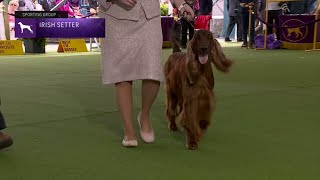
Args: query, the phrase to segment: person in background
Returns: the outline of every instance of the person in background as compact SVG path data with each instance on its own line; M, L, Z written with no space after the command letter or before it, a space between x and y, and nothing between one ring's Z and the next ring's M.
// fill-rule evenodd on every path
M266 0L257 0L257 13L255 23L255 32L256 36L258 34L263 34L263 30L265 25L259 20L259 18L263 20L264 22L265 20L265 14L266 10L265 12L266 6Z
M0 110L0 150L7 147L11 146L13 143L13 142L12 138L8 135L2 132L2 130L6 128L5 120ZM1 98L0 100L0 106L1 104Z
M19 0L19 6L18 11L34 11L35 9L35 5L33 1L31 0Z
M196 0L194 7L195 14L196 16L200 15L199 8L200 10L200 3L199 5L200 1L201 0Z
M280 3L278 2L270 2L268 5L268 24L274 24L275 26L279 26L279 17L282 13L282 8ZM279 41L280 35L280 28L274 28L272 26L268 26L267 30L267 34L274 34L274 29L275 29L277 38ZM275 23L275 24L273 23L274 21Z
M181 23L181 47L186 49L188 40L190 41L193 37L194 33L194 21L188 21L185 17L181 17L180 19ZM193 7L195 4L195 0L186 0L186 3L191 7ZM178 12L181 14L182 14L182 12Z
M256 8L257 8L256 4L257 0L240 0L240 8L239 10L241 19L243 36L243 43L241 47L246 48L248 48L248 37L249 32L250 30L251 38L251 47L249 47L250 48L255 48L254 41L255 33L254 28L255 30L255 14L257 13ZM253 13L252 15L251 22L249 22L249 11L249 6L253 6L254 15ZM251 28L249 30L249 23Z
M240 1L238 0L227 0L227 9L229 18L229 22L226 33L225 38L225 42L230 42L230 35L236 23L237 27L237 40L238 42L242 42L243 41L242 32L241 20L240 18L239 11Z
M99 5L98 6L98 1L96 0L90 0L88 1L90 10L90 14L97 14L97 9Z
M317 6L316 8L317 2L317 0L310 0L310 8L309 9L310 13L312 13L316 10Z
M70 7L70 4L67 0L63 5L59 7L59 11L66 11L68 12L68 16L70 17L74 17L75 15L75 14L74 10ZM63 0L57 0L56 3L58 4Z
M18 12L19 4L19 0L12 0L9 2L8 9L9 17L8 15L9 25L10 32L11 30L12 32L15 26L15 17L14 15L17 10ZM10 33L11 35L11 32Z
M57 4L55 0L40 0L40 4L42 7L44 11L49 11Z
M212 10L213 2L212 0L199 0L199 15L210 15L212 14Z
M80 8L80 0L68 0L69 3L71 8L74 10L76 8Z
M288 7L290 11L289 14L306 14L312 12L310 11L311 7L311 1L313 0L303 0L299 1L291 1L287 3Z

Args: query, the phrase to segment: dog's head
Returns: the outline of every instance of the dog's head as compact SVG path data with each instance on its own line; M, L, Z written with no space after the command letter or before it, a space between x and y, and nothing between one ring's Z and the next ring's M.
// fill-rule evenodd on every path
M200 65L204 65L208 63L209 58L211 49L213 44L212 42L213 40L213 36L211 32L206 30L200 30L196 31L191 41L189 42L187 52L187 58L189 58L189 60L196 60Z
M187 55L188 61L195 60L196 60L199 65L210 65L211 61L220 71L227 72L231 66L232 65L232 61L227 58L226 57L223 52L219 42L214 38L212 33L210 31L206 30L198 30L194 35L191 41L189 42L187 51Z
M206 30L198 30L194 35L191 41L189 42L187 50L187 63L189 76L193 76L195 77L199 76L202 72L206 71L211 68L211 63L213 63L217 69L223 72L228 72L233 62L226 57L223 52L219 42L215 39L210 31ZM191 79L197 79L196 77Z

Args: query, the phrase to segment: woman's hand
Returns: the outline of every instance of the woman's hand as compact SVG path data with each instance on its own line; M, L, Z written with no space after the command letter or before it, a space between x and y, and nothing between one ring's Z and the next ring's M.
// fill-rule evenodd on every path
M194 20L195 16L193 9L187 4L185 4L183 8L180 10L183 12L184 16L185 17L190 21Z
M118 0L113 2L126 10L131 10L136 5L137 1L138 0Z
M186 3L185 0L171 0L171 3L174 4L175 7L178 8L183 4L185 5L182 5L184 6L180 9L180 13L183 13L184 17L186 17L189 21L194 20L195 15L193 9L187 4L184 4L185 3Z

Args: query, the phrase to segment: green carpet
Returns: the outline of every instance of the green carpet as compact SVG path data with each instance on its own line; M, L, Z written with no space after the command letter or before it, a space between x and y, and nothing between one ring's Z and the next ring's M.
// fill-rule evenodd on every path
M156 135L156 143L151 145L144 144L139 138L139 148L128 149L121 147L122 133L122 126L113 96L114 90L112 86L102 86L100 75L100 55L87 53L74 56L33 56L18 57L12 56L0 57L0 93L2 101L1 110L7 119L8 127L5 131L14 137L14 146L0 152L0 180L173 180L319 180L320 176L320 65L320 52L312 52L281 50L265 51L246 50L235 47L228 47L224 44L226 54L236 61L231 73L225 74L215 71L216 84L217 108L213 118L213 123L197 151L190 151L185 149L184 137L182 133L169 132L164 117L164 95L163 86L153 108L152 119ZM140 102L140 82L135 82L134 87L134 110L136 115ZM171 51L167 49L162 52L164 62ZM138 134L138 125L134 118L134 124Z

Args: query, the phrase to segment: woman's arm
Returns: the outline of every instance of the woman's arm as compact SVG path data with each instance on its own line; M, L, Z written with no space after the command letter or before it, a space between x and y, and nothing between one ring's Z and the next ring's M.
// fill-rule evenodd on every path
M188 20L193 20L195 15L194 16L194 12L193 9L184 1L186 0L170 0L171 4L172 4L173 8L177 8L180 12L184 14Z

